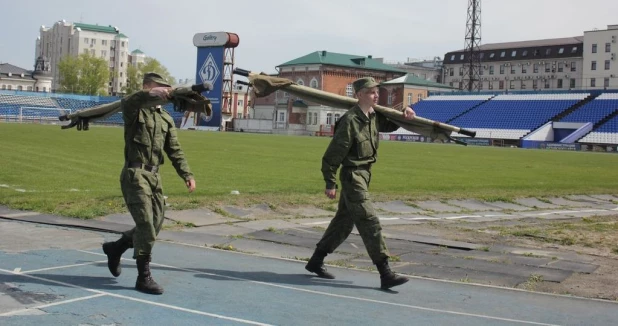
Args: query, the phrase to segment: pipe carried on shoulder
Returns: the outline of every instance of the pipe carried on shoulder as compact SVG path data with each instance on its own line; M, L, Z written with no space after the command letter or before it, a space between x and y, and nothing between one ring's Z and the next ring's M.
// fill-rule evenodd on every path
M289 79L270 76L264 73L255 73L244 69L236 68L234 74L247 77L249 78L249 83L254 87L254 91L257 97L264 97L278 90L283 90L289 93L309 101L333 107L346 108L350 108L357 104L358 100L353 98L331 93L305 86L298 85ZM475 137L477 132L455 126L424 118L417 116L410 120L405 119L401 112L385 106L375 105L373 110L383 114L398 125L407 130L435 139L448 139L460 144L467 145L464 142L453 139L450 135L451 132L456 132L466 136Z

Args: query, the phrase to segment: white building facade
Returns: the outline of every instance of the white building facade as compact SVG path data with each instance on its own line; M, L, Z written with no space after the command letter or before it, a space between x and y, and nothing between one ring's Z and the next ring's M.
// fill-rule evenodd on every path
M584 62L583 77L586 84L586 88L593 89L599 89L618 88L618 60L617 56L618 50L618 25L608 25L607 30L597 30L584 32Z
M57 67L62 58L68 55L75 56L84 53L103 59L109 63L110 77L108 85L108 91L110 95L117 95L122 94L122 89L126 84L126 73L129 55L129 39L115 27L76 23L70 23L63 20L57 22L51 27L40 26L40 35L36 41L35 58L42 56L48 58L51 66L52 86L53 91L58 87L59 73Z

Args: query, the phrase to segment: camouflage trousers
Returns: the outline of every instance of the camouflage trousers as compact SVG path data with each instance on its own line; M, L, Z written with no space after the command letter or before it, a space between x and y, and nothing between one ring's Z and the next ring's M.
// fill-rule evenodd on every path
M371 180L371 172L367 169L343 167L340 173L341 189L338 209L335 216L331 221L321 240L317 243L317 249L331 253L346 240L352 231L355 225L363 241L369 255L374 264L382 261L388 257L388 251L381 232L382 228L369 196L368 188Z
M160 176L158 173L153 173L142 169L128 168L124 168L121 173L120 180L121 188L125 202L136 226L128 231L123 232L123 236L132 240L134 251L133 259L141 255L151 255L156 238L162 227L164 219L164 211L165 207Z

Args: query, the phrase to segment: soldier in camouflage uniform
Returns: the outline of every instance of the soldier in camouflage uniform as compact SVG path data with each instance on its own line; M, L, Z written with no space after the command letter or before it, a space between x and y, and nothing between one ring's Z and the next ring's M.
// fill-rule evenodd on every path
M164 161L164 152L166 153L177 173L185 182L189 192L195 191L195 182L178 140L173 119L161 106L148 106L149 101L159 98L167 99L172 87L157 73L146 73L143 80L143 89L122 99L121 109L123 113L125 146L124 152L125 163L120 176L121 187L124 199L136 225L135 227L123 233L122 237L117 241L104 243L102 247L108 258L108 268L115 277L121 274L120 260L123 253L130 248L134 248L133 258L136 259L138 274L135 288L139 291L151 294L163 294L163 288L152 279L149 265L154 244L164 220L164 198L162 190L162 181L158 170Z
M353 86L359 103L343 115L336 124L334 135L322 159L322 171L326 184L325 195L332 199L336 198L336 172L342 166L340 173L341 191L337 213L330 223L321 240L317 243L315 251L305 268L323 278L334 279L334 275L327 271L324 265L324 258L346 240L355 225L358 230L372 261L378 268L381 278L381 288L386 289L405 283L409 280L392 272L388 264L389 255L381 231L381 226L370 199L368 189L371 179L371 165L376 162L379 137L379 132L391 132L397 130L398 126L373 110L372 106L378 103L378 84L373 78L367 77L354 81ZM404 108L403 113L406 119L412 119L416 113L410 108Z

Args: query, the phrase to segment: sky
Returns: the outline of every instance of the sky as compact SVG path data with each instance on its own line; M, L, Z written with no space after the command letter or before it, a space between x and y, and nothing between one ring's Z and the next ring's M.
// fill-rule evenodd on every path
M409 58L443 58L445 53L464 48L468 0L391 0L369 1L316 0L306 1L284 0L238 0L218 1L196 0L107 0L103 1L83 0L34 0L24 1L0 0L3 26L0 30L0 62L32 70L34 63L35 42L41 25L50 26L60 20L117 27L129 37L130 51L138 48L149 56L157 59L177 78L195 78L197 50L192 43L193 35L197 33L225 31L238 34L240 41L235 51L235 67L270 73L276 72L276 66L315 51L325 51L359 55L370 55L390 61L405 61ZM609 25L618 24L618 1L612 0L481 0L481 44L565 37L580 36L586 31L605 28Z

